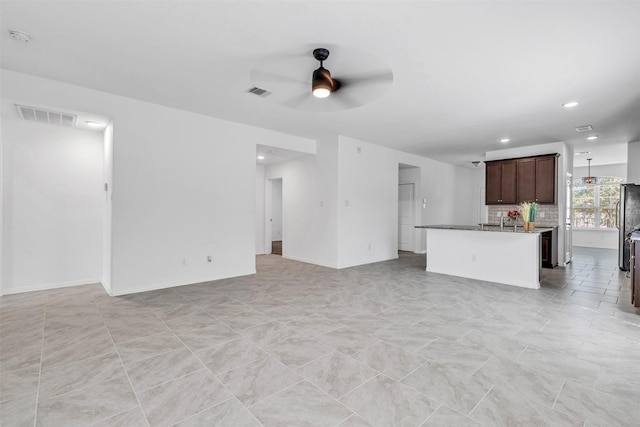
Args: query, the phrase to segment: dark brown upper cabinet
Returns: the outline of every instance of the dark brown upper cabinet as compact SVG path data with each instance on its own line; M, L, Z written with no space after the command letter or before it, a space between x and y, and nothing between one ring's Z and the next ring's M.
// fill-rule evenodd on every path
M536 183L537 179L536 168L536 158L524 158L517 161L518 168L517 187L518 200L521 202L526 201L531 202L536 200Z
M557 153L548 155L486 162L486 204L518 204L522 202L536 202L542 204L556 204L557 172Z
M536 175L535 198L535 202L543 204L557 204L557 158L556 154L551 156L540 157L536 158Z
M486 162L486 204L515 204L517 199L517 164L516 160L505 160L499 161Z

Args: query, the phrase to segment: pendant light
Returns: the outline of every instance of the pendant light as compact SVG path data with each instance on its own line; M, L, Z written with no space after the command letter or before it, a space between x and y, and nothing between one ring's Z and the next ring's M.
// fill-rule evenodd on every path
M595 177L591 176L590 167L590 165L592 158L589 158L587 159L588 163L588 175L587 177L583 177L582 180L583 184L595 184L597 181L597 177Z

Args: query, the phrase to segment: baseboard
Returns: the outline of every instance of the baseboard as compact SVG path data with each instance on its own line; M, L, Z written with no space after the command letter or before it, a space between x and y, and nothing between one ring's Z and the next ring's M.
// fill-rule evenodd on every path
M113 292L109 294L112 296L121 296L139 293L176 287L193 285L197 284L233 278L256 274L256 270L254 269L249 271L222 277L210 278L202 278L192 282L187 283L174 281L168 282L158 283L126 289L126 292Z
M305 263L310 264L317 265L329 268L336 269L338 268L334 265L332 265L316 262L318 261L313 261L302 258L288 256L283 254L281 258Z
M0 290L0 295L8 295L21 293L32 292L57 289L61 288L85 285L97 283L101 283L101 278L96 278L92 279L86 279L70 281L36 285L16 287L17 288L4 289Z
M392 255L388 257L384 257L376 258L357 263L358 264L350 264L342 265L338 268L341 269L355 267L365 265L382 262L389 261L396 259L400 258L399 257L396 252L395 256L393 255Z

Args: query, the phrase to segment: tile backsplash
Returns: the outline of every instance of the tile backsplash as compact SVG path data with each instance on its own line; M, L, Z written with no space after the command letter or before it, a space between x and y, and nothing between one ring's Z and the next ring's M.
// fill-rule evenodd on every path
M559 222L559 210L558 205L538 205L536 219L536 225L541 226L556 226ZM488 205L488 223L495 224L499 223L500 212L501 213L506 216L507 212L511 210L520 210L520 205Z

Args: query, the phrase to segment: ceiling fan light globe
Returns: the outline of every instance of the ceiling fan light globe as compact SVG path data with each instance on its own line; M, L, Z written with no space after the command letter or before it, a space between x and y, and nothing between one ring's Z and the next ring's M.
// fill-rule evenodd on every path
M312 92L315 97L318 98L324 98L328 97L331 93L332 92L328 89L324 87L317 87L319 88L314 88Z
M333 82L331 77L330 72L322 67L321 67L314 71L313 75L312 84L312 92L315 97L320 98L325 98L329 96L333 90Z

